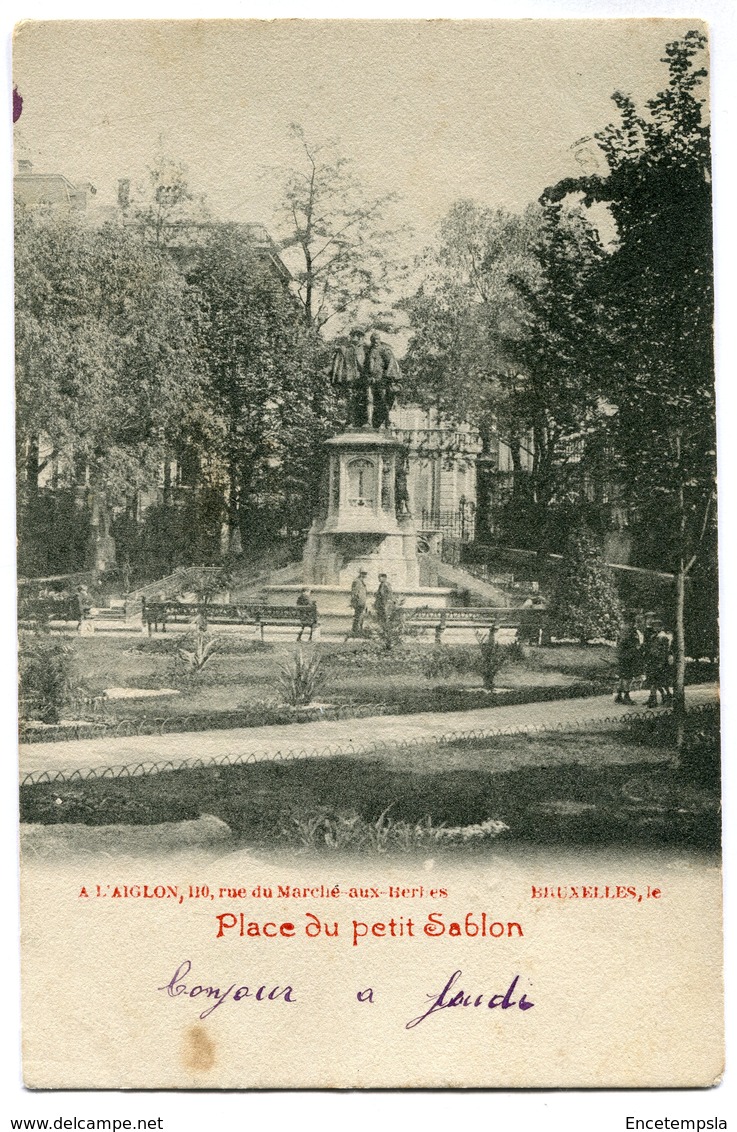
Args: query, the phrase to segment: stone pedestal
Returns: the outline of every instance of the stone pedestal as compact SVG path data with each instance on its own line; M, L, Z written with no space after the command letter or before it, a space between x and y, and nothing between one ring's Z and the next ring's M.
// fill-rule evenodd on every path
M328 465L321 510L309 533L303 559L305 584L342 588L349 587L361 568L367 571L366 585L370 591L377 588L379 573L385 573L396 592L417 590L419 583L416 528L411 517L397 501L397 480L401 479L405 453L404 445L386 432L370 429L358 429L333 438L327 442Z
M386 431L367 428L345 433L327 441L327 465L319 513L309 533L303 556L303 578L317 605L321 622L327 631L348 632L353 615L350 604L351 585L363 568L371 610L381 574L385 572L394 592L408 607L442 608L453 604L454 590L430 584L421 577L417 527L406 508L406 482L403 478L406 448ZM263 592L270 602L294 605L301 587L297 584L268 585Z

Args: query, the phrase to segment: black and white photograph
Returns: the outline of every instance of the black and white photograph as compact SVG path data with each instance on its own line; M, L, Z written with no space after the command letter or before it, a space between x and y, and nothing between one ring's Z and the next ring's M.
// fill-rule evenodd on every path
M705 1088L723 1073L718 529L709 27L699 19L45 20L18 24L13 43L13 191L19 784L24 1082L29 1089L518 1088Z

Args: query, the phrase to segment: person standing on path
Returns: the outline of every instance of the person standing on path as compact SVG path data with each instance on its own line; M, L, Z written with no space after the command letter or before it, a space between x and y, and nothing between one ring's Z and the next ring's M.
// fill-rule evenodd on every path
M615 699L616 703L633 704L630 694L631 686L634 679L642 674L641 648L642 641L632 616L628 613L624 618L622 627L617 642L618 685Z
M366 569L361 569L352 583L350 597L350 604L353 610L353 620L351 634L357 636L362 633L368 598L368 593L365 581L367 574Z
M379 586L375 598L374 606L379 624L385 628L391 620L391 615L394 608L395 600L394 592L388 580L388 576L384 573L379 573Z
M662 704L670 703L672 699L671 689L672 681L671 669L672 659L671 641L660 619L655 619L652 624L650 634L645 646L646 651L645 660L646 677L649 690L648 707L657 707L657 695L660 691Z
M78 625L78 630L81 634L85 634L84 622L89 620L91 615L92 603L92 599L86 585L80 583L75 592L75 598L77 603L79 624ZM93 627L89 626L90 630Z

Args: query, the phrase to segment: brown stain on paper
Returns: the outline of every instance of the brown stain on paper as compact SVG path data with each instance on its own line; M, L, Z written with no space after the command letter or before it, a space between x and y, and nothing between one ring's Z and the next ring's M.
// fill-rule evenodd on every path
M215 1054L215 1045L203 1026L196 1025L189 1028L185 1034L183 1046L182 1061L184 1066L187 1070L200 1072L210 1070L214 1067L216 1059Z

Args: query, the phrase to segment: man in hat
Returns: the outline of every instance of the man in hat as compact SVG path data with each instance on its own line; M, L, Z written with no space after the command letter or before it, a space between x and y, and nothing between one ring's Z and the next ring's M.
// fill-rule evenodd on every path
M642 658L641 654L642 640L636 626L634 616L628 612L624 617L621 629L617 641L617 654L618 682L615 703L633 704L630 694L632 682L635 678L642 675Z
M92 600L86 585L80 584L76 589L75 596L78 609L79 621L79 631L82 632L82 628L83 622L91 616Z
M367 574L366 569L360 569L358 575L354 580L351 587L350 602L353 612L352 634L357 636L362 633L368 598L368 593L365 581Z

